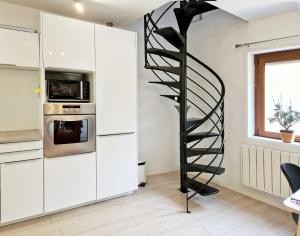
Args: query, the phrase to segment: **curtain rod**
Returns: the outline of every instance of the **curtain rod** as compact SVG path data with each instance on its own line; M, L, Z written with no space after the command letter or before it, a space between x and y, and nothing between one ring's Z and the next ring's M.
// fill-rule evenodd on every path
M240 44L236 44L235 46L236 48L245 47L249 47L249 46L262 43L274 41L285 39L293 38L298 37L300 37L299 33L298 35L295 35L283 37L277 38L266 40L259 41L247 43Z
M0 24L0 28L6 29L19 31L31 33L38 33L38 31L34 29L22 27L12 26L10 25Z

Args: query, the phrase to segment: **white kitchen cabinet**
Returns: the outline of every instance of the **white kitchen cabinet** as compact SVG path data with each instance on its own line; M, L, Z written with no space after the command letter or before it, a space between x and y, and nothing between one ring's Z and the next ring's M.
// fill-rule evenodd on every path
M42 13L42 38L44 66L46 68L58 68L85 71L95 71L94 30L94 24L87 22L59 16L45 13Z
M14 147L18 147L11 152L9 148L11 146L8 144L1 144L0 147L0 163L8 163L25 161L30 160L39 159L43 158L43 150L41 146L40 148L42 149L34 149L35 147L31 145L31 150L27 147L31 144L35 144L38 142L24 142L20 143L10 143L15 145L14 146ZM6 150L9 150L5 153L1 153L1 151L2 145L7 146ZM24 145L24 143L28 143L29 144L28 146ZM29 149L23 149L24 147Z
M39 68L39 37L37 33L33 33L7 29L0 28L0 66L15 66L20 67Z
M44 171L45 213L59 210L96 200L96 153L89 153L87 154L82 154L78 155L54 158L45 158L44 163Z
M7 222L14 221L33 216L38 215L43 213L43 159L35 159L37 160L32 160L8 163L1 164L1 223L5 223Z
M132 133L133 134L128 134L105 136L101 136L97 137L97 199L99 200L116 196L133 191L137 189L138 182L137 177L137 157L136 138L136 134Z
M137 109L137 50L136 33L104 26L96 25L95 27L96 49L96 94L97 116L97 135L102 135L135 132L136 130Z

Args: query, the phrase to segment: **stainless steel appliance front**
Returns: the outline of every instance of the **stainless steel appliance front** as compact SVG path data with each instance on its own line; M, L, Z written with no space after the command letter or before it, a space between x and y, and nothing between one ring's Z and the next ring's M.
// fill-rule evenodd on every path
M44 104L44 156L50 158L85 153L94 152L96 149L96 127L95 104Z
M47 91L48 102L62 102L71 103L75 102L80 103L86 103L90 102L90 84L88 79L87 74L77 73L64 72L52 71L45 71L46 75Z

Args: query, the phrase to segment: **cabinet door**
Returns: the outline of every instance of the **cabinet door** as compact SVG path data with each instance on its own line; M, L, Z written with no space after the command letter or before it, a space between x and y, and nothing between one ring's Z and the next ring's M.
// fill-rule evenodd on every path
M24 161L18 162L1 164L1 223L9 222L36 215L43 213L43 159L38 159L36 160Z
M45 212L50 212L66 208L96 200L96 153L89 153L78 155L55 158L45 158L44 164L45 178L45 184L44 188L45 194Z
M125 134L123 135L117 135L97 137L97 186L97 199L103 199L112 197L132 191L137 189L137 163L136 134Z
M44 68L62 68L75 70L92 71L96 70L95 69L94 34L94 24L87 22L77 20L59 16L43 13L42 18L42 30L43 48Z
M0 65L12 65L22 67L39 68L39 41L38 34L36 33L23 32L14 30L4 29L0 29Z
M95 31L96 37L96 87L97 109L97 135L117 134L121 133L136 132L137 87L137 61L136 38L136 34L128 31L102 26L96 25Z

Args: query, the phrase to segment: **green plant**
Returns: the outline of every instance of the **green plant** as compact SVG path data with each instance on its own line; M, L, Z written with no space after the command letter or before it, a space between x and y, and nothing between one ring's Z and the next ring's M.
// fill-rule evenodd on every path
M300 112L293 110L292 104L290 101L290 105L286 108L288 109L284 111L282 103L282 98L276 103L273 98L274 108L274 112L273 116L269 118L269 122L272 123L277 122L283 127L285 131L289 131L290 128L299 122L300 122Z

